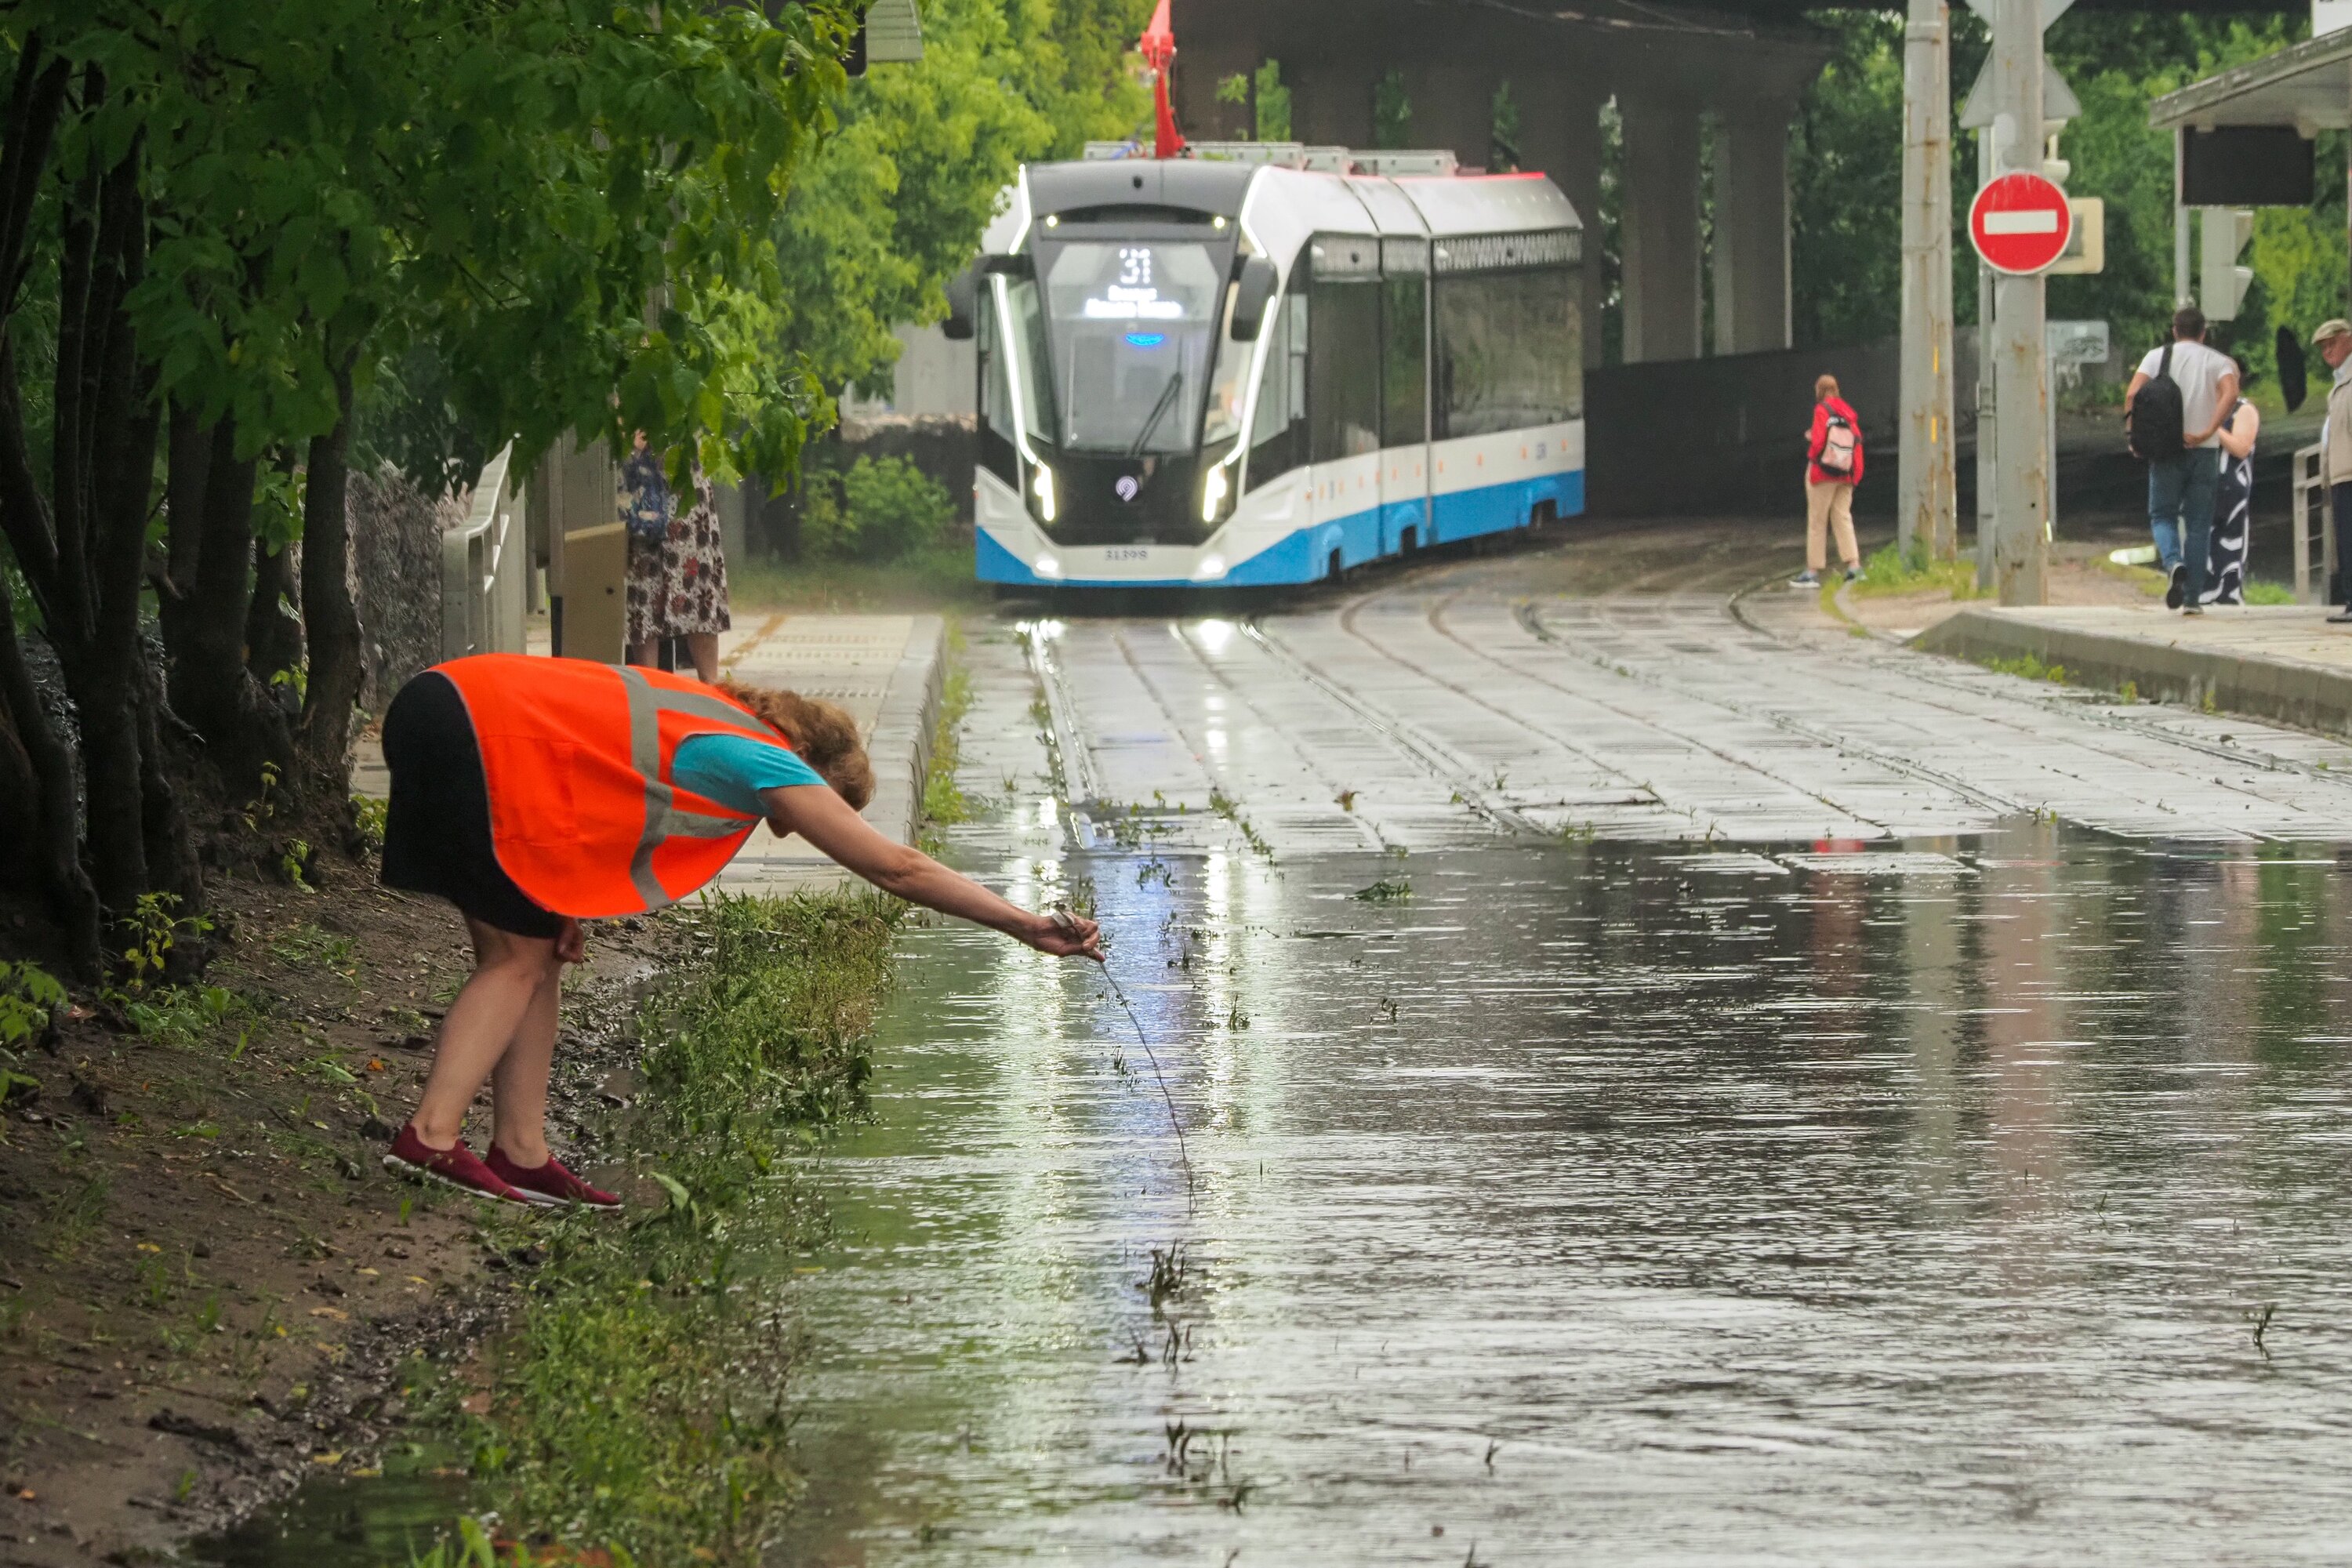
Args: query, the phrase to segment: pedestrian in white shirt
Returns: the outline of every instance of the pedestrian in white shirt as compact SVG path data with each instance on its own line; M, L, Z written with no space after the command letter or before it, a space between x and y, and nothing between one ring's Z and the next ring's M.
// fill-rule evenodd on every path
M2183 446L2179 455L2143 452L2149 460L2148 500L2151 530L2161 564L2170 576L2166 605L2197 615L2201 600L2222 457L2218 431L2237 401L2239 380L2234 361L2205 344L2206 319L2195 306L2184 306L2174 314L2172 343L2147 353L2125 395L2127 407L2144 385L2158 374L2168 374L2180 390Z

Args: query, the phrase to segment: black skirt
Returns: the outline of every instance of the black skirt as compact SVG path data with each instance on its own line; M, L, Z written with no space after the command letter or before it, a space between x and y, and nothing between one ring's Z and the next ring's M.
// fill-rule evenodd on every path
M516 936L544 940L557 937L562 919L536 903L503 871L495 856L487 786L479 750L462 697L448 678L430 669L410 679L395 696L384 718L382 745L392 782L380 879L386 887L445 898L467 916Z

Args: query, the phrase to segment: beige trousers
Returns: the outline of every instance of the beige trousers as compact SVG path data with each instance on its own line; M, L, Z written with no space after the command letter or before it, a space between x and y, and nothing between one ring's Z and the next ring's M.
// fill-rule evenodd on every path
M1848 568L1859 568L1860 561L1852 516L1853 484L1843 481L1818 483L1808 480L1806 487L1808 506L1807 549L1808 568L1817 574L1825 569L1825 531L1832 525L1842 559Z

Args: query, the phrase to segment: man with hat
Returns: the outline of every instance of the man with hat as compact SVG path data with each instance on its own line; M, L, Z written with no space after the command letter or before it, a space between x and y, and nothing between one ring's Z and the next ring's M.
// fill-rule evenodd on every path
M2327 397L2327 417L2323 429L2321 472L2327 489L2337 565L2336 587L2344 606L2327 618L2333 623L2352 625L2352 321L2334 318L2319 325L2312 342L2334 375Z

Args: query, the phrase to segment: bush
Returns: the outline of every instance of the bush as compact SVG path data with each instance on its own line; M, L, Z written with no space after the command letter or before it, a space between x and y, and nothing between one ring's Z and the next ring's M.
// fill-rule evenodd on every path
M947 489L906 458L861 457L845 471L811 471L802 524L802 546L812 557L876 563L899 559L943 542L955 516L954 501Z

